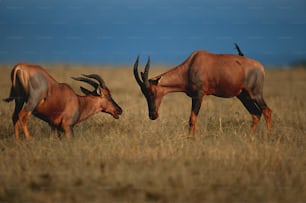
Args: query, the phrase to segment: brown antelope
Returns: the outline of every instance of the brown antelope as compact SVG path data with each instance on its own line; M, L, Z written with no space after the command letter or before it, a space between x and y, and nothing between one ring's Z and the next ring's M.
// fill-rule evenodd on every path
M113 100L109 91L101 77L95 74L85 75L73 79L87 83L94 87L93 92L83 87L80 87L85 96L77 95L69 85L64 83L59 83L54 79L40 66L31 64L22 63L16 65L11 72L11 77L12 85L9 98L3 100L9 102L15 99L15 109L12 117L15 135L18 140L19 136L19 125L21 124L26 139L30 138L27 122L31 114L49 123L53 131L56 130L64 131L67 138L70 138L73 133L72 127L78 123L88 118L94 114L101 111L111 114L114 118L118 119L122 112L122 110L118 104Z
M135 78L143 93L147 101L149 114L149 119L154 120L158 118L158 110L162 99L167 93L174 92L183 92L192 98L192 102L191 113L189 121L189 136L194 135L197 128L197 117L201 107L202 99L207 95L213 95L218 97L229 98L236 96L242 103L252 116L253 122L251 128L254 132L263 112L269 132L271 128L271 110L267 105L263 98L263 86L265 73L263 65L257 61L243 56L238 46L236 47L240 55L224 54L215 54L201 50L193 52L183 63L173 68L168 71L150 79L148 79L150 64L150 59L149 57L144 70L141 74L141 79L138 72L139 55L136 61L133 69Z

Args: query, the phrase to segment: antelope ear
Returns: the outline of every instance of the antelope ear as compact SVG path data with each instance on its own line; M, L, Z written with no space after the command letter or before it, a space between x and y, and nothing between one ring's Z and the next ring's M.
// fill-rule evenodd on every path
M161 76L156 79L150 81L151 84L154 85L158 85L162 78L162 76Z
M102 87L101 89L100 87L96 89L95 92L97 95L102 96L103 96L103 92Z
M93 93L87 89L83 87L80 87L81 91L86 95L91 94Z

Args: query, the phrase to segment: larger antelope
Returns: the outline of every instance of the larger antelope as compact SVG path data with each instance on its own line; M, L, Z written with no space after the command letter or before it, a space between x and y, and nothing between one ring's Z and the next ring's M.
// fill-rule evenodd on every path
M67 138L70 138L73 134L72 127L78 123L88 118L94 114L101 111L111 114L114 118L118 119L122 112L120 107L112 98L109 90L100 76L95 74L87 75L82 75L85 77L78 77L73 79L87 83L94 87L93 92L83 87L81 89L85 96L77 95L69 85L64 83L59 83L54 79L41 67L37 65L21 63L15 66L11 73L11 77L12 85L9 97L3 101L9 102L15 99L15 109L12 117L15 135L18 140L19 136L19 125L21 124L25 137L29 140L30 136L29 131L27 126L27 122L31 114L49 123L49 124L53 130L57 129L65 132Z
M206 95L212 95L225 98L237 97L252 116L252 123L251 130L255 130L263 112L269 132L271 128L271 110L267 105L263 98L263 87L265 73L263 65L257 61L243 56L237 44L236 48L239 52L239 55L225 54L215 54L202 50L193 52L183 63L173 68L168 71L150 79L148 79L150 64L150 57L148 60L144 70L141 74L141 79L139 76L138 70L139 56L136 60L133 71L136 80L141 90L147 101L149 114L149 119L154 120L158 118L158 110L162 100L163 96L171 92L185 92L192 100L191 114L189 121L189 135L191 136L195 134L197 127L197 118L203 99Z

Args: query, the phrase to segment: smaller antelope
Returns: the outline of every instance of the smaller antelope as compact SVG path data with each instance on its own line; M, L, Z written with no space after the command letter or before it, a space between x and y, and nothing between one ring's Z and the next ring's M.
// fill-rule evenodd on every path
M154 120L158 118L158 110L163 97L167 94L173 92L185 92L192 100L192 104L189 122L189 136L195 134L197 127L197 117L200 110L203 98L207 95L212 95L225 98L237 97L252 116L253 122L251 127L254 132L263 113L269 132L271 128L271 111L264 100L263 95L263 86L265 73L263 65L257 61L243 56L243 54L237 44L236 47L239 55L225 54L215 54L201 50L193 52L183 63L173 68L168 71L150 79L148 78L150 65L150 57L140 78L138 70L139 56L136 61L133 70L135 79L147 101L149 114L149 119Z
M15 99L15 109L12 117L15 135L18 140L19 136L19 125L21 124L26 140L30 138L27 122L31 114L49 123L51 127L52 131L57 130L64 131L67 138L70 138L73 134L72 127L82 121L85 120L97 112L105 112L110 114L117 120L122 113L122 109L120 107L112 98L109 90L100 76L95 74L80 76L72 79L84 82L94 87L93 92L83 87L80 87L85 96L77 95L69 85L65 83L59 83L42 68L38 65L19 63L12 69L11 76L12 86L10 92L10 96L3 101L9 102Z

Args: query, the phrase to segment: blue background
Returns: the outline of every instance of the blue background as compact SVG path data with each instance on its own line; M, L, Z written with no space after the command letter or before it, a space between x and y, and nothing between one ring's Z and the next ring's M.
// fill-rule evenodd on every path
M235 0L231 1L221 0L208 1L204 0L128 0L124 1L114 0L106 1L102 0L62 0L58 1L52 0L0 0L0 63L16 63L22 61L26 61L34 63L66 63L131 65L139 54L144 61L150 55L153 63L179 64L187 58L192 51L202 49L218 53L237 53L234 49L234 42L238 43L245 55L259 60L266 65L285 65L295 60L306 58L306 0L247 0Z

